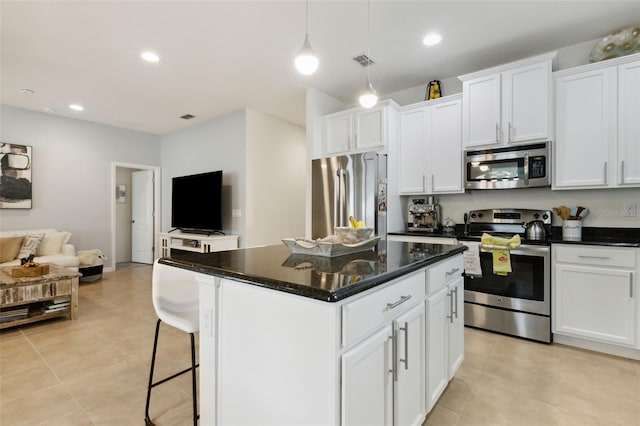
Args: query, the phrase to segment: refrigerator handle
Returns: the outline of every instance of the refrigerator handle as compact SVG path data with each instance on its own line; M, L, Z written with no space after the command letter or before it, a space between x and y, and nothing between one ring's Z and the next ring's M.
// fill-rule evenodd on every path
M337 178L334 182L337 187L334 193L334 226L347 226L345 221L346 219L345 215L347 199L346 201L346 186L347 170L343 169L338 169L336 173L337 173Z

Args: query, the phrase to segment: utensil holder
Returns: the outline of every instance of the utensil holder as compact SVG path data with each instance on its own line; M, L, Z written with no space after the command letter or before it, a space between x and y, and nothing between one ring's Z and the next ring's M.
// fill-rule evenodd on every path
M562 235L564 240L581 240L582 236L582 220L563 220Z

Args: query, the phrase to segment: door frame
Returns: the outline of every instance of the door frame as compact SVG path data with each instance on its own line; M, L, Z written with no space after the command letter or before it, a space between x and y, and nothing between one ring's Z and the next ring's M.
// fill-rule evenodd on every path
M111 271L115 271L116 247L116 200L114 194L116 182L116 172L118 167L124 168L144 170L152 170L154 182L153 187L154 196L153 211L154 220L153 253L154 260L159 257L159 244L158 237L161 225L161 182L160 167L141 164L127 163L111 161L111 175L109 192L110 196L111 212L110 216L111 249L109 267L104 269L106 272Z

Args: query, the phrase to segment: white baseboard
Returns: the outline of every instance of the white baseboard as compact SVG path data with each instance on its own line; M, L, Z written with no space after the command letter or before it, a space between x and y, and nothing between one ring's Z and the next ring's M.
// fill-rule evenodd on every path
M640 349L629 348L598 342L583 339L574 337L557 334L553 334L553 342L581 348L598 352L606 353L612 355L619 356L636 360L640 360Z

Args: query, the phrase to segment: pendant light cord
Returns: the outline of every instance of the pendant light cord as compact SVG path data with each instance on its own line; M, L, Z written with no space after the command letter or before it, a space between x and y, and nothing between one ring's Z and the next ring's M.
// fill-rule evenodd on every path
M367 82L370 88L371 87L370 76L371 57L370 54L370 0L367 0L367 10L368 8L367 17L367 63L368 61L367 68Z
M305 7L305 34L308 35L308 0L306 0Z

